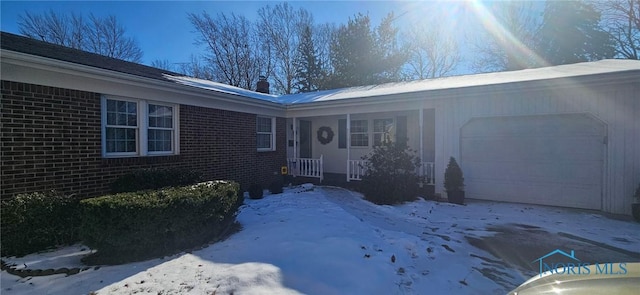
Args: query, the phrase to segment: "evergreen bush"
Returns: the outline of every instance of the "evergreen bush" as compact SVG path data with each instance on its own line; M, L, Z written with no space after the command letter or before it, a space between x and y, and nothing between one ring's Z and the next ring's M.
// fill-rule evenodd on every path
M415 151L411 150L404 144L397 144L390 142L377 147L368 155L362 158L365 162L365 174L363 175L359 190L363 193L366 199L377 204L396 204L408 201L412 201L416 199L418 194L420 178L416 172L417 168L421 165L420 159L415 155Z
M242 202L242 198L239 194L239 185L233 182L208 182L190 186L123 193L82 200L80 203L82 211L82 223L80 229L80 237L85 245L97 250L93 257L88 257L87 263L115 264L155 257L202 245L223 234L234 223L237 211Z
M462 205L464 204L465 197L463 172L454 157L450 157L448 165L445 171L444 182L444 186L447 193L447 197L450 203Z
M150 189L157 189L165 187L171 187L195 184L202 181L202 176L198 172L184 168L152 168L148 169L141 169L125 174L114 181L111 185L111 193L132 192Z
M272 182L269 187L269 190L271 194L278 194L283 193L283 181L279 180Z
M66 196L53 191L53 192L21 194L11 199L1 200L0 213L0 242L1 256L20 256L52 248L61 245L69 245L79 241L78 234L80 221L79 206L79 200L71 196Z
M263 197L264 192L262 186L259 184L254 184L250 186L248 191L249 193L249 197L252 199L262 199Z
M444 187L447 192L455 192L464 190L464 182L463 173L460 167L454 157L450 157L448 165L445 171L444 180Z

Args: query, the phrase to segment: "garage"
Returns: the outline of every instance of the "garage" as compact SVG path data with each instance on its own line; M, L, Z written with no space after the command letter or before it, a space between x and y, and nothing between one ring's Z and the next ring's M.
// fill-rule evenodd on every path
M471 119L460 130L460 163L464 172L467 197L480 199L539 204L601 210L602 204L604 158L607 138L605 124L588 114L560 114L556 115L514 116L478 118Z

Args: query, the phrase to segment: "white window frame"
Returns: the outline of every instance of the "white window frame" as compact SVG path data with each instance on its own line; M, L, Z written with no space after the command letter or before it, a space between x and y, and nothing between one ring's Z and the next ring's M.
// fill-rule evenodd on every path
M175 122L177 121L175 117L177 113L176 110L176 105L172 104L153 102L145 102L145 114L144 119L146 122L146 126L145 130L147 131L152 129L159 130L170 130L172 135L172 145L170 151L156 151L154 152L148 151L148 132L145 136L145 141L147 141L145 145L148 155L171 155L176 154L175 151L177 147L176 145L177 139L175 134L176 134L178 124ZM151 105L171 107L172 111L172 128L156 127L149 127L149 119L148 106Z
M102 152L103 156L116 157L127 157L136 156L140 153L140 149L139 142L141 137L140 132L141 128L140 107L140 103L136 100L125 98L119 98L115 99L102 97L101 102L101 140ZM107 125L107 100L112 100L129 102L136 103L136 121L137 119L136 126L128 126L112 125L114 126ZM108 127L131 129L135 129L136 135L136 150L133 152L107 152L107 140L106 136Z
M178 155L180 144L179 140L180 136L179 131L179 105L175 104L138 99L124 97L103 95L101 98L101 146L103 158L118 158L127 157L150 156L173 155ZM136 152L107 152L106 127L107 129L107 100L135 102L137 105L137 118L136 137ZM149 104L172 107L172 151L148 152L148 129L149 131L148 108Z
M376 135L381 134L383 139L384 139L384 135L388 133L390 134L389 130L384 131L380 132L375 130L376 125L376 121L380 121L384 120L385 121L389 121L389 119L392 123L392 126L395 127L396 123L394 118L378 118L372 120L373 127L372 130L372 146L376 147L377 146L381 146L381 145L386 142L384 140L380 142L376 144ZM394 143L395 139L395 133L394 136L390 136L389 141Z
M270 151L275 151L276 149L276 117L258 116L256 118L256 143L257 151L263 152ZM270 119L271 121L271 131L269 132L259 132L257 128L258 126L258 119L261 119L259 118L266 119ZM258 134L270 134L270 139L271 139L269 148L259 147L257 145L258 142L257 137Z
M369 133L370 128L369 123L370 120L366 119L352 119L350 123L351 127L350 129L350 133L349 142L348 143L350 147L359 148L365 148L369 147L371 137ZM353 145L353 141L354 135L366 135L367 139L366 145ZM353 127L354 125L353 123L357 121L364 121L365 123L366 130L363 132L355 132Z

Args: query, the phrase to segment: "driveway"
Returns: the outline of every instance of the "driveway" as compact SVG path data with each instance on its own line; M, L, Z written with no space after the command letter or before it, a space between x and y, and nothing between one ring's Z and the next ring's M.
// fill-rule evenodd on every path
M466 248L461 245L469 244L481 251L474 253L461 253L461 255L469 255L469 259L479 259L481 267L472 267L507 290L514 288L529 278L539 273L539 264L533 261L557 248L567 252L574 250L577 258L586 263L626 262L640 261L640 242L628 231L619 232L616 228L609 228L597 221L610 218L593 211L519 204L496 203L480 201L470 201L469 206L460 206L444 203L435 203L428 212L411 210L411 203L402 206L407 215L398 215L396 210L391 210L389 206L378 206L361 199L359 194L337 188L326 187L322 190L331 190L332 194L326 194L327 198L361 220L386 230L402 232L416 236L436 247L441 247L451 252ZM461 214L447 217L439 216L436 212L442 207L459 207ZM620 221L628 228L640 230L640 225L629 221L610 220L615 223ZM488 212L469 212L479 204L483 204L478 209L489 208ZM501 214L505 206L513 208L511 216ZM554 263L571 262L555 257ZM589 223L579 223L584 220L592 221ZM342 193L334 192L339 189Z

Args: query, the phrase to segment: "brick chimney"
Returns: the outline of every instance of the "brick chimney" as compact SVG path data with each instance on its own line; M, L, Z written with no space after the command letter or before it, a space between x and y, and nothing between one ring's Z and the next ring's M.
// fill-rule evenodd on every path
M269 82L267 82L267 77L263 76L260 76L258 79L258 84L256 88L256 92L260 92L264 93L269 94Z
M261 75L260 77L259 75L259 80L257 83L256 93L257 92L269 94L270 92L270 88L269 90L270 85L266 78L266 77Z

